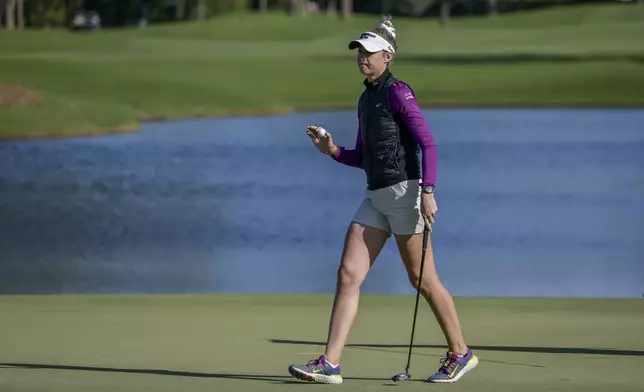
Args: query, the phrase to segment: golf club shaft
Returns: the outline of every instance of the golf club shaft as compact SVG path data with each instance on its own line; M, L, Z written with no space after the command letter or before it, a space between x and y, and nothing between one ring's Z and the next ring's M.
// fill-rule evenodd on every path
M414 314L412 326L412 330L408 354L408 358L406 368L406 373L410 373L409 372L413 342L414 337L418 306L422 280L425 261L427 244L428 238L428 231L425 227L423 234L422 255L419 277L418 281L416 298Z

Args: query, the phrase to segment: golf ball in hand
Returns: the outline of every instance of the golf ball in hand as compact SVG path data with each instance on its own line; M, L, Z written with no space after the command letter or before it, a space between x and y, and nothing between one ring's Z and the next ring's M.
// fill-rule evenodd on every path
M326 134L326 130L324 128L320 127L317 128L317 133L318 137L324 137Z

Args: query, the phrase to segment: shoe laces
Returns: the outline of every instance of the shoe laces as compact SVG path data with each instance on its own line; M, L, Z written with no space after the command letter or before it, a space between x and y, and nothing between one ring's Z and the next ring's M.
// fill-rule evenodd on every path
M447 353L446 357L441 359L440 362L442 365L439 371L445 374L449 375L453 371L455 366L456 366L457 361L456 363L457 358L453 354L449 353Z
M319 358L310 360L308 363L308 366L315 367L322 367L326 364L326 360L324 356L320 356Z

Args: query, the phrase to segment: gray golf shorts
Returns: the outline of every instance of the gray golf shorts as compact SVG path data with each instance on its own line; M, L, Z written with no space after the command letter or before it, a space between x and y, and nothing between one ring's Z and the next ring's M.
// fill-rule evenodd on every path
M383 230L390 234L405 235L422 233L424 228L424 221L420 212L420 202L421 198L420 185L420 180L406 180L388 187L375 190L366 190L364 198L354 215L353 222Z

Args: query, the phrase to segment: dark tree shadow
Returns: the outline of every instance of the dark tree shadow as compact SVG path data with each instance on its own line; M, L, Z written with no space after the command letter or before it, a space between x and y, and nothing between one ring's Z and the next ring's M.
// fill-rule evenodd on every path
M561 354L609 355L618 356L644 356L644 350L603 349L603 348L565 347L542 347L520 346L514 346L474 345L470 346L473 350L488 351L538 353ZM270 342L277 344L309 345L326 346L325 342L295 340L269 339ZM386 344L347 344L346 347L379 348L408 348L408 345ZM415 344L414 348L425 348L446 349L446 345L429 345Z
M543 365L523 362L505 361L488 359L484 359L485 362L516 366L526 367L541 368L546 367ZM389 353L407 354L408 346L405 346L405 351L395 350L391 348L385 348L363 347L352 347L357 349L377 351ZM435 354L414 352L413 355L422 356L430 356L438 358L441 358L445 355L439 354Z
M60 365L55 365L24 363L0 363L0 368L51 370L85 371L98 372L124 373L154 375L205 378L246 380L263 381L285 384L306 384L305 382L294 380L292 376L288 375L270 375L223 373L210 373L179 371L160 369L142 369L120 368L84 366ZM346 380L379 381L387 381L390 379L382 378L358 377L342 377Z

